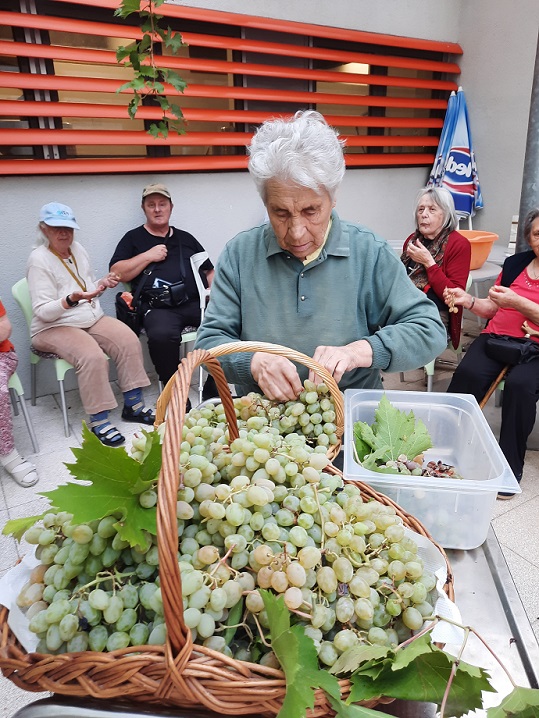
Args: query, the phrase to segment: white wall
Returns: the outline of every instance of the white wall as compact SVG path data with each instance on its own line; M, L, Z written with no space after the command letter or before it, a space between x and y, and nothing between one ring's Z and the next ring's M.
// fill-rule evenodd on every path
M479 175L485 206L474 219L474 228L489 230L500 234L500 242L507 244L512 215L518 215L534 67L538 39L539 19L539 2L535 0L518 0L512 3L501 0L476 0L461 3L460 24L457 38L464 50L461 66L461 82L466 94ZM539 206L539 186L536 199Z
M474 220L474 227L494 231L507 243L512 214L518 213L531 89L539 23L539 3L535 0L518 0L512 4L501 0L378 0L335 0L331 3L320 0L189 0L191 5L393 34L459 42L464 50L461 81L466 93L485 207ZM13 339L20 357L19 375L29 392L28 341L26 327L9 291L13 283L24 275L26 261L34 237L39 208L53 199L73 206L81 228L77 238L87 246L98 274L104 273L116 243L126 230L142 222L140 199L142 186L151 181L165 181L172 191L175 207L172 222L196 235L215 261L225 242L242 229L259 223L264 211L247 172L197 174L80 176L70 177L26 177L0 178L3 212L0 233L0 249L3 265L0 292L14 326ZM425 183L428 173L425 168L400 168L394 169L348 170L338 197L337 209L342 217L368 225L398 247L413 227L411 212L416 190ZM50 366L41 368L40 391L57 391ZM104 309L112 314L113 291L103 296Z

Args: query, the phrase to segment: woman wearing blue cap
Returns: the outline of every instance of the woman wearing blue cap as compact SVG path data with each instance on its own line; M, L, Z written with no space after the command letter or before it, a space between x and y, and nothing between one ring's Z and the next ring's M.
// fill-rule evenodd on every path
M103 313L98 298L106 289L117 286L120 277L111 272L99 281L95 280L88 254L82 245L74 240L74 230L79 228L71 207L52 201L41 208L37 243L28 260L27 273L33 313L31 332L33 347L40 351L54 353L74 365L77 372L81 401L90 418L89 427L106 446L117 446L125 442L125 438L109 421L109 411L118 406L109 382L107 356L114 360L118 373L118 380L124 395L123 420L152 425L155 417L153 411L144 407L142 388L151 384L144 369L141 347L138 337L123 323Z

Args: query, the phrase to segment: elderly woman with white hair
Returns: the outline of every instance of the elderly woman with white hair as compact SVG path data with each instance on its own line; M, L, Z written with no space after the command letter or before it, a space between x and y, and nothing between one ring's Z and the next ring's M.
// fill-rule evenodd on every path
M407 238L404 244L401 259L414 285L426 294L437 306L444 324L448 329L451 342L454 348L458 348L460 341L463 307L454 307L458 310L452 313L442 297L446 288L460 288L465 290L470 269L471 247L469 240L457 231L458 223L453 198L446 188L432 187L421 189L417 195L414 210L416 231Z
M103 444L114 447L123 444L126 438L110 423L109 412L118 405L109 382L108 356L116 363L118 379L124 397L122 420L144 424L153 424L155 416L152 410L144 407L142 388L151 384L144 369L140 340L126 325L114 318L105 316L98 299L105 290L116 286L120 278L112 272L96 282L88 253L82 245L74 240L74 230L80 229L71 208L56 201L41 207L37 245L30 255L27 265L27 276L33 311L31 327L32 345L42 352L52 352L74 365L77 374L81 399L85 410L89 415L89 426Z
M363 226L341 220L335 211L336 194L346 171L341 140L318 112L304 111L289 119L273 119L261 124L250 145L249 169L268 213L269 222L241 233L228 243L218 260L210 301L195 346L207 348L237 340L257 340L286 345L313 357L331 373L342 388L381 388L381 370L404 371L430 361L446 347L446 336L436 308L408 279L404 268L387 243ZM298 397L308 370L279 356L258 352L251 354L234 354L220 359L229 382L236 384L236 392L261 391L271 399L286 400Z

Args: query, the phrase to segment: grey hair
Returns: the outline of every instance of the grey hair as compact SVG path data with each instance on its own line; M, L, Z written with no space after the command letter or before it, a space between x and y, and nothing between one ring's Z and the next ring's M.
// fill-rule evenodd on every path
M530 244L531 232L533 223L539 216L539 208L534 208L529 211L525 218L523 226L523 236L527 243Z
M39 222L37 226L37 234L32 248L36 248L42 245L48 248L49 244L49 240L43 231L43 226L46 226L44 222Z
M263 201L266 202L266 183L272 179L285 182L291 182L297 186L309 188L319 193L325 189L333 201L344 176L345 166L343 151L345 140L339 140L337 131L330 127L322 115L315 111L297 111L292 119L277 118L266 121L257 130L248 149L250 158L248 168Z
M446 229L450 232L454 231L458 226L458 220L455 209L453 197L449 191L443 187L425 187L420 190L416 197L414 208L414 219L417 230L418 224L417 212L423 196L428 195L436 205L442 209L444 216L442 230Z

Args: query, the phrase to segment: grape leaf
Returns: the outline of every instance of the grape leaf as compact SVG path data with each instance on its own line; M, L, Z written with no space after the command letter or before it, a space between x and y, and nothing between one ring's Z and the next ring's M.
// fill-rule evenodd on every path
M314 708L315 688L323 688L331 697L340 698L340 688L337 679L327 671L319 668L317 653L313 640L304 634L304 629L301 625L290 626L290 614L282 597L278 597L267 591L261 591L268 619L272 648L281 666L286 678L286 695L277 718L304 718L307 710Z
M407 414L392 405L384 393L375 412L375 421L371 426L365 422L354 422L354 439L356 451L360 460L364 467L370 470L385 473L396 473L393 468L380 467L379 465L391 460L396 460L402 453L410 460L414 458L432 446L432 442L425 425L420 419L416 419L412 410Z
M349 705L340 700L335 699L328 695L328 700L335 713L335 718L392 718L391 715L380 711L357 705Z
M334 664L328 671L333 674L348 673L352 673L358 669L360 665L365 663L370 662L374 659L385 658L390 651L389 647L375 645L359 644L351 647L342 653Z
M539 690L535 689L520 687L516 687L510 694L505 697L499 706L487 709L487 718L536 718L539 713Z
M131 546L146 544L145 530L156 535L156 507L145 509L139 503L138 494L153 485L153 481L143 477L146 471L145 464L141 464L132 458L122 449L107 447L83 424L83 447L71 449L78 461L65 465L75 479L90 483L82 483L69 482L41 495L47 497L55 509L73 514L73 523L85 523L111 515L117 515L119 519L116 528L121 538L129 542ZM147 458L152 467L148 474L154 475L155 457L151 450Z
M404 666L398 667L394 663L388 663L374 681L369 677L360 673L354 674L351 679L352 685L349 702L354 702L371 699L381 695L406 700L441 703L450 674L452 665L455 659L432 645L431 652L419 654ZM468 712L482 707L481 691L494 691L487 678L488 674L481 669L461 662L452 682L445 714L459 718Z
M376 448L383 446L389 446L388 460L395 460L402 453L411 459L433 446L425 424L420 419L416 420L413 411L407 413L392 406L384 393L375 412L375 423L372 428L376 438Z
M37 522L44 517L45 513L44 514L28 517L24 517L7 521L2 530L2 535L12 535L19 543L25 532Z

